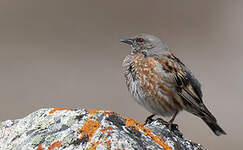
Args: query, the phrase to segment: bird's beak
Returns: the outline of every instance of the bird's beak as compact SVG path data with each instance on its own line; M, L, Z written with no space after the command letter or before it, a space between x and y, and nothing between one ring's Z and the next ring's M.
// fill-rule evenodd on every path
M125 44L133 45L133 40L131 39L120 39L120 42L127 43Z

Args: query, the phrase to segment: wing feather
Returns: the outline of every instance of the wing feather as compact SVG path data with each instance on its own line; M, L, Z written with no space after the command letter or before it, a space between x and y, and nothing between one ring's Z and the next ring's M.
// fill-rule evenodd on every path
M176 82L176 86L178 90L178 94L189 102L190 104L195 105L198 107L199 106L203 103L202 98L201 84L199 82L194 76L190 70L190 69L185 66L180 60L171 53L167 52L169 53L164 55L159 59L165 59L161 62L163 63L164 70L165 68L168 73L172 73Z

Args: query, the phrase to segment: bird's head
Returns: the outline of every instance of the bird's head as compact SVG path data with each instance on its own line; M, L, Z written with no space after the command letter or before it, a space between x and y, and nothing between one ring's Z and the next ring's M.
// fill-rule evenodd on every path
M168 50L167 46L162 42L159 38L152 35L146 34L140 34L133 37L126 39L121 39L120 41L124 43L128 44L132 47L131 54L135 54L140 53L144 54L145 56L149 56L158 55Z

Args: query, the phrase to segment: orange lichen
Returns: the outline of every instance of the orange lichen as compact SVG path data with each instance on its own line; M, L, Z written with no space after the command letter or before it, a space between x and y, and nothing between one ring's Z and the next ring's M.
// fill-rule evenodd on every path
M61 141L57 141L55 142L48 147L48 150L52 150L57 147L58 148L62 147L61 146Z
M128 126L132 126L137 130L139 131L139 129L143 131L144 131L144 133L146 136L148 132L149 133L153 131L152 130L144 127L142 124L131 118L125 118L126 122L127 127Z
M148 135L150 137L157 143L162 146L165 150L171 150L171 147L170 147L165 143L161 137L157 136L156 136L152 134L153 130L146 128L140 123L135 120L131 118L125 118L126 122L127 127L128 126L131 126L135 128L138 132L139 130L139 129L143 131L144 131L144 135Z
M114 114L114 111L105 111L104 114L107 115L112 116L110 115Z
M98 112L100 111L98 110L88 110L88 113L93 114L94 114Z
M93 142L91 146L91 148L90 146L88 150L96 150L96 148L98 145L99 143L100 145L99 141L95 143Z
M44 150L42 144L39 144L38 148L35 150Z
M112 142L111 144L111 140L109 140L106 142L108 146L111 146Z
M109 111L104 111L105 116L106 115L110 115L109 116L113 114L115 112L111 110L107 110ZM98 110L88 110L88 113L93 114L95 114L101 111Z
M78 131L78 133L82 133L82 136L79 138L83 138L83 137L88 135L89 139L88 141L90 141L93 135L99 127L100 125L101 124L97 121L94 121L90 119L88 119L85 123Z
M51 114L52 114L59 110L72 110L69 108L54 108L48 113Z
M108 131L106 132L108 133L106 134L111 135L110 129L111 131L113 128L109 126L107 127L106 127L100 130L102 132Z

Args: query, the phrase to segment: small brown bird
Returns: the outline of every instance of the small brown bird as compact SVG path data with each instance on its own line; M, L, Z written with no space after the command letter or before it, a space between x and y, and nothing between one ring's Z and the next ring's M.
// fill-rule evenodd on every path
M128 44L132 47L131 52L125 59L123 62L123 71L125 76L127 88L135 100L153 114L146 119L146 123L156 115L167 116L173 118L167 123L171 126L176 116L181 110L185 110L201 118L217 136L227 133L218 125L216 119L209 111L203 103L202 97L201 86L199 82L192 73L189 68L184 65L177 57L168 51L167 46L158 38L152 35L145 34L141 34L128 39L123 39L120 41Z

